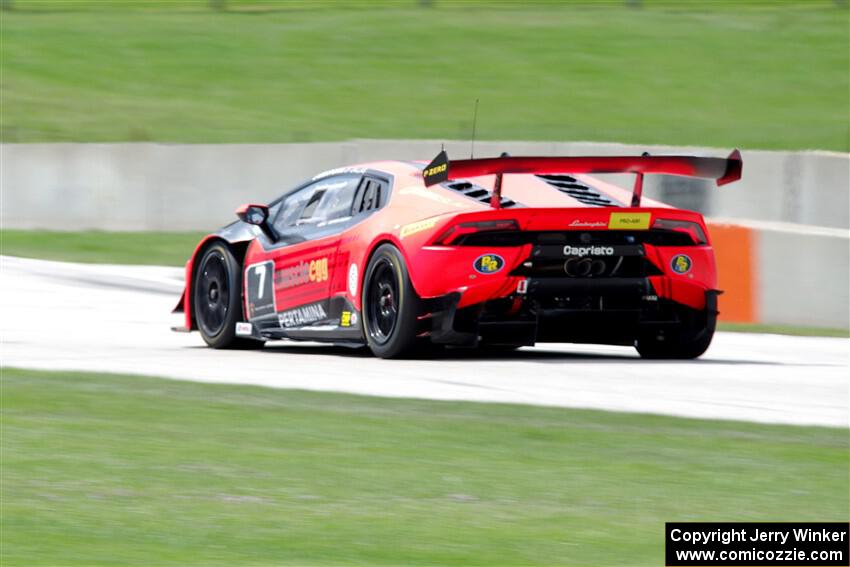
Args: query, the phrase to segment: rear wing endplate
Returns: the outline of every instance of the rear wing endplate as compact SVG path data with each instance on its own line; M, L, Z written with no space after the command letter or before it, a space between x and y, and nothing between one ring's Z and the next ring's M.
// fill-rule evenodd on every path
M442 151L423 169L423 180L427 187L450 180L489 175L497 175L491 205L498 209L500 201L501 178L503 174L594 174L635 173L637 178L633 192L632 206L640 206L643 174L661 174L714 179L719 186L739 180L742 175L742 161L740 153L736 148L727 158L684 156L653 156L646 154L639 156L529 157L504 156L496 158L490 158L449 161L447 153Z

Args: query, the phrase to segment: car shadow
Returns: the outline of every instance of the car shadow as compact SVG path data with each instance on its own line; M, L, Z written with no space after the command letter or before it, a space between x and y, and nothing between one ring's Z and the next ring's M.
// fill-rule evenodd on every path
M700 365L749 365L772 366L837 366L829 364L804 364L786 363L760 360L699 358L692 360L645 360L640 358L635 351L633 354L624 349L623 353L589 353L548 350L544 347L509 350L452 348L430 350L405 359L422 362L439 361L452 361L460 363L488 361L524 361L542 363L599 362L619 364L647 364L680 365L684 363ZM332 344L273 342L256 352L269 355L290 354L313 356L336 356L350 358L375 358L367 347L344 346Z

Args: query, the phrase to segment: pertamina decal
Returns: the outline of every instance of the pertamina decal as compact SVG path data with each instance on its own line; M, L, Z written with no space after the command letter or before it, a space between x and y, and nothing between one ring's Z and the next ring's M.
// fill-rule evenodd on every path
M612 212L609 218L608 229L617 230L639 229L640 230L649 229L651 213L628 213Z
M320 303L314 303L279 313L278 318L280 326L286 328L308 325L328 318L324 306Z
M476 271L482 274L493 274L499 272L504 267L505 263L504 259L500 256L495 254L488 254L478 257L474 262L473 266Z
M680 274L684 274L688 273L691 269L692 265L692 261L690 257L686 255L682 254L678 254L672 258L671 263L671 268L675 273Z

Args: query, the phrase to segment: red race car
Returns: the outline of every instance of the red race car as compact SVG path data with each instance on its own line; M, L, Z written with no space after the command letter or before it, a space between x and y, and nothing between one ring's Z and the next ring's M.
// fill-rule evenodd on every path
M715 329L718 291L714 256L702 216L641 197L644 173L713 178L720 185L740 179L743 164L737 149L727 159L680 156L601 157L508 157L451 161L443 151L429 164L399 161L374 162L324 172L266 205L243 205L236 210L239 220L204 238L186 265L186 287L176 310L185 312L185 326L175 330L199 330L206 343L215 348L260 348L266 339L290 339L366 345L379 357L391 358L414 354L421 345L488 346L512 348L543 342L599 343L635 346L643 358L695 358L707 350ZM632 192L588 177L585 173L636 173Z

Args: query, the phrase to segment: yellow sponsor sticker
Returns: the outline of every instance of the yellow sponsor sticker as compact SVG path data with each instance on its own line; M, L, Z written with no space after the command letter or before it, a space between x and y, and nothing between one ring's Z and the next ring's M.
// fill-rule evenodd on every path
M343 327L347 327L351 326L351 312L347 311L342 311L341 316L340 325Z
M448 163L443 163L430 168L425 169L423 172L423 176L426 177L433 176L440 173L445 172L447 169Z
M400 232L400 237L403 238L434 227L437 223L437 219L432 219L428 220L422 221L402 226Z
M608 229L617 230L640 229L649 229L651 213L621 213L615 212L610 214Z

